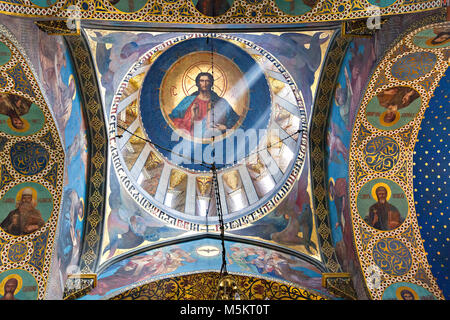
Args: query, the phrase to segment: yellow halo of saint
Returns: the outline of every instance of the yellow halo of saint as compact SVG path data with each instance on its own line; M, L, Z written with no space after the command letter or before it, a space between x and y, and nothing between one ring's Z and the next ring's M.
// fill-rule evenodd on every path
M29 130L30 126L29 122L25 119L22 117L20 117L23 123L23 128L21 129L19 129L13 126L10 118L7 119L7 124L9 128L16 132L25 132Z
M84 217L84 210L85 212L84 205L84 199L81 197L79 200L81 204L82 211L80 215L80 213L77 214L78 218L78 219L80 222L83 221Z
M402 292L402 291L406 290L411 293L414 297L415 300L419 300L419 297L415 290L412 289L412 288L405 286L401 286L396 289L396 296L398 300L404 300L401 294Z
M391 189L388 184L381 182L377 183L372 187L371 193L372 197L372 198L376 200L378 199L376 193L376 189L381 186L385 188L387 192L386 201L390 201L389 200L391 197L392 193Z
M334 177L330 177L328 182L329 184L329 186L332 186L334 189L335 185L335 182L333 178ZM328 192L330 201L334 201L334 192L333 194L330 192ZM330 191L330 187L328 188Z
M386 122L384 119L385 116L388 111L386 110L381 114L379 118L380 124L387 127L392 126L398 122L401 116L399 112L397 110L396 112L394 120L390 122Z
M21 277L17 274L10 274L3 279L0 284L0 295L3 296L4 296L5 292L4 289L5 285L8 280L13 278L17 280L18 283L16 288L14 292L14 296L15 295L21 290L23 283L23 281Z
M30 187L24 187L17 192L16 197L16 204L21 201L23 192L27 189L31 189L32 193L32 202L35 207L37 203L37 192L34 188Z

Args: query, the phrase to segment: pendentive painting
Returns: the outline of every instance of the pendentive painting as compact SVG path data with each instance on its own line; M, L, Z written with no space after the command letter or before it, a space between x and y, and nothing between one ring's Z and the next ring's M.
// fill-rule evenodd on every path
M365 296L365 288L360 284L364 281L359 272L360 268L359 259L353 249L353 232L348 191L348 168L352 130L360 104L361 98L368 79L376 60L375 47L371 41L359 37L350 43L342 63L341 69L339 73L330 111L327 132L327 177L328 191L327 200L329 204L331 231L333 244L336 250L337 258L344 271L352 274L352 278L359 296Z

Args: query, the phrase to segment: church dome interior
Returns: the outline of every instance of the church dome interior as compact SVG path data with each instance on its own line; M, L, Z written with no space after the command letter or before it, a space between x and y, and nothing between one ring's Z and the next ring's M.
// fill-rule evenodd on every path
M0 300L265 300L446 300L450 299L448 170L449 82L447 70L450 63L450 2L438 0L1 0L0 5Z

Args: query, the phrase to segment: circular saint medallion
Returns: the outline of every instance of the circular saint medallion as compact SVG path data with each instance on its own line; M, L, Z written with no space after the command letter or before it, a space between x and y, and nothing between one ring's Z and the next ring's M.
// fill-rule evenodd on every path
M35 133L42 129L45 122L45 117L41 109L35 104L23 97L14 94L6 93L0 93L0 130L10 135L17 136L27 136Z
M367 224L376 229L386 231L392 230L400 226L406 218L408 211L408 205L405 193L399 185L392 181L387 179L375 179L366 183L360 190L357 197L357 204L358 212Z
M50 217L53 209L53 199L49 191L43 186L37 183L31 182L25 182L17 185L10 189L0 200L0 206L4 209L0 215L0 227L6 232L15 236L20 236L32 233L40 229Z
M271 95L269 85L264 72L260 66L248 53L238 46L222 39L201 37L181 42L169 48L157 58L150 68L142 84L139 106L144 133L155 145L161 154L173 162L187 169L202 171L211 171L204 163L214 163L228 167L243 159L254 150L259 141L258 133L268 127L271 114ZM250 132L256 133L255 139L242 141L241 137Z
M12 269L4 271L0 274L0 300L36 300L38 295L38 288L36 280L32 274L27 271L20 269Z
M208 52L196 52L187 55L175 62L167 72L162 82L160 92L161 110L165 120L177 134L186 139L205 144L213 142L213 136L215 142L220 141L241 125L247 114L249 107L249 89L242 72L229 58L218 54L212 55ZM204 105L201 100L192 97L197 97L204 80L210 82L210 101ZM186 104L198 103L198 109L192 110L198 114L191 116L181 118ZM216 112L211 114L209 119L204 119L204 115L212 108L223 109L223 115ZM214 129L214 125L218 126L220 124L225 125L227 130L220 130Z
M415 118L421 106L421 98L419 93L415 89L404 86L398 86L383 90L370 100L366 109L366 116L368 121L375 127L382 130L394 130L404 126L405 125Z

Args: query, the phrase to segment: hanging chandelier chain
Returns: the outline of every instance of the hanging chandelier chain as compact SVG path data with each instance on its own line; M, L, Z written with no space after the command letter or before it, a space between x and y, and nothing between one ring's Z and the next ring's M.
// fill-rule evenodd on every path
M213 163L213 169L212 167L213 175L213 184L215 192L216 208L219 221L220 236L222 248L222 264L220 272L222 276L223 273L227 274L226 253L224 237L224 230L225 230L223 218L223 214L220 195L218 182L217 171L215 166Z

